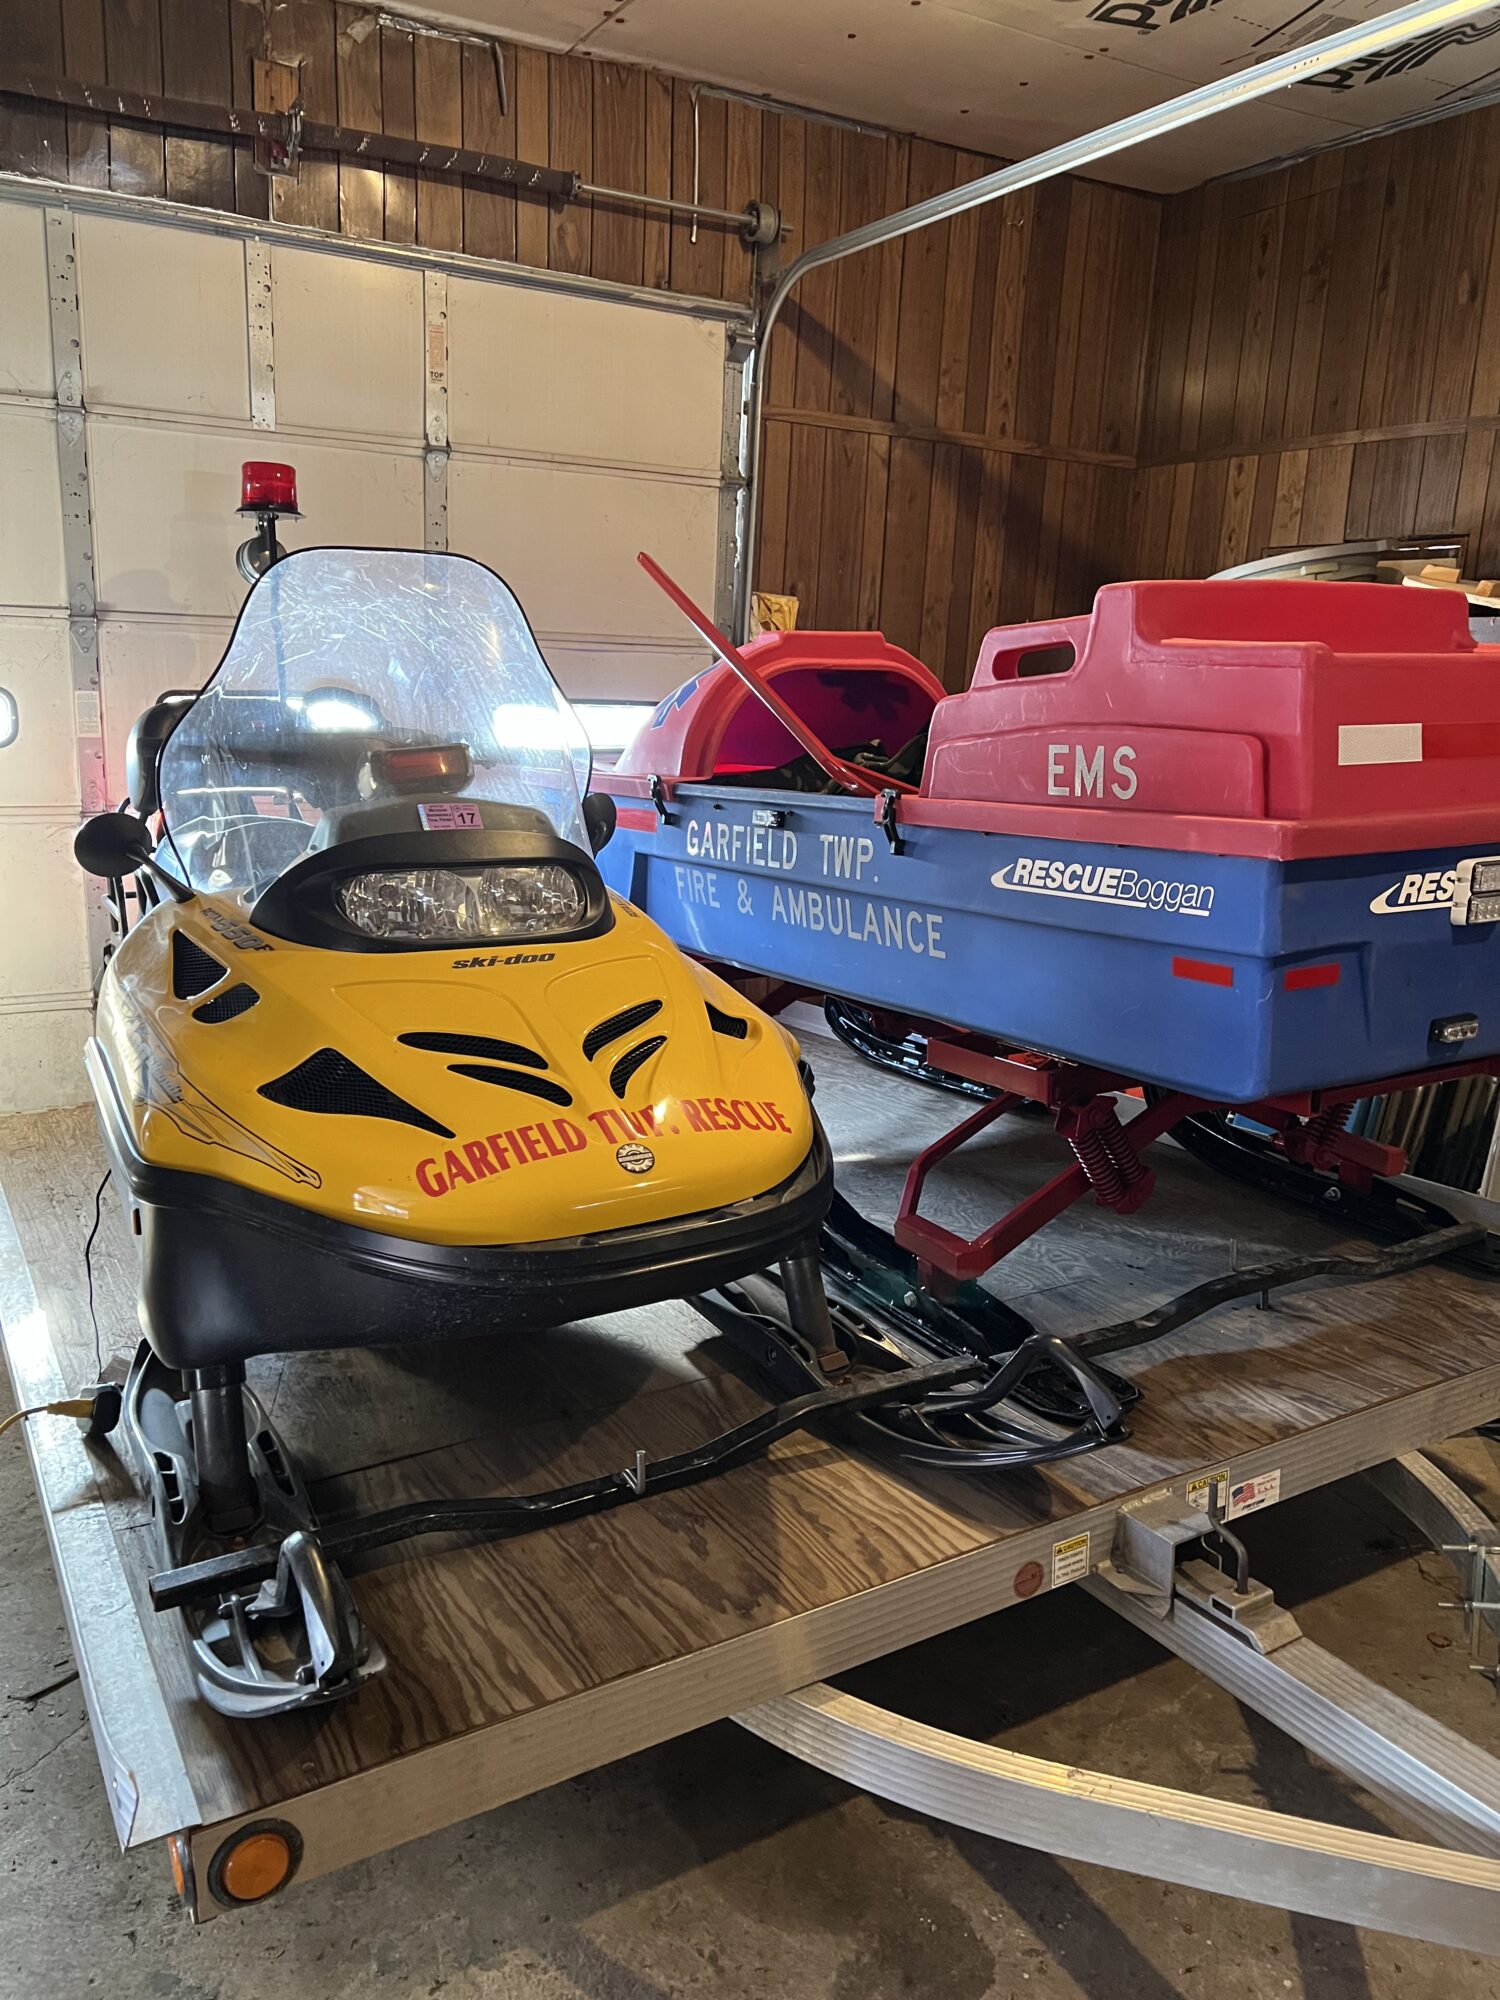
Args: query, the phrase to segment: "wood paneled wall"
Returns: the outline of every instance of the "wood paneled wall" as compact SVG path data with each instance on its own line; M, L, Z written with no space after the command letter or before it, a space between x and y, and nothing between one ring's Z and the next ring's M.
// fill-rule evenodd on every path
M1500 286L1500 110L1483 111L1318 157L1289 169L1172 198L1163 209L1157 301L1151 331L1140 467L1132 478L1123 541L1103 562L1123 574L1198 575L1287 546L1420 533L1467 533L1471 573L1500 574Z
M1056 182L811 277L773 339L759 586L799 596L804 624L880 626L957 685L967 679L982 631L996 622L1082 609L1109 568L1137 454L1142 374L1161 204L1153 197L1082 182ZM382 27L366 9L325 0L1 0L8 55L44 70L189 98L249 105L254 57L300 61L308 117L495 150L580 171L587 180L689 198L695 177L704 203L738 208L757 196L778 202L789 225L786 254L991 169L997 162L948 147L758 109L656 72L506 46L506 112L489 49ZM211 140L169 138L77 113L0 103L0 165L90 185L690 293L748 298L751 260L732 232L594 202L558 208L438 176L308 160L296 184L258 176L246 149Z
M1085 608L1104 574L1099 553L1124 499L1136 450L1142 362L1158 205L1151 197L1076 181L1049 184L810 277L795 324L771 343L759 578L795 592L820 625L881 628L955 686L967 683L981 634L995 623ZM809 242L988 170L993 163L924 142L856 137L805 126L824 159L801 176L825 210L803 218L802 239Z

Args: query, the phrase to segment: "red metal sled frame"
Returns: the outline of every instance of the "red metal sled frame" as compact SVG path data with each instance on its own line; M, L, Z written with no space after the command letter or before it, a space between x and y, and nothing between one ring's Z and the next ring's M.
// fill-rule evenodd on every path
M1231 1109L1272 1130L1289 1160L1328 1172L1347 1185L1367 1191L1374 1181L1405 1172L1404 1152L1351 1135L1343 1129L1354 1104L1363 1098L1479 1075L1500 1075L1500 1057L1490 1057L1353 1086L1295 1093L1246 1105L1216 1106L1184 1093L1164 1093L1125 1125L1119 1118L1115 1098L1132 1089L1134 1080L1036 1053L1005 1049L974 1036L956 1035L949 1039L929 1038L926 1055L929 1066L994 1087L1000 1093L915 1157L908 1171L894 1227L895 1240L916 1258L925 1283L974 1280L1089 1192L1116 1213L1130 1214L1151 1195L1155 1178L1139 1157L1163 1133L1194 1111ZM935 1166L1025 1100L1042 1105L1074 1156L1073 1162L973 1239L962 1238L918 1213L925 1181Z

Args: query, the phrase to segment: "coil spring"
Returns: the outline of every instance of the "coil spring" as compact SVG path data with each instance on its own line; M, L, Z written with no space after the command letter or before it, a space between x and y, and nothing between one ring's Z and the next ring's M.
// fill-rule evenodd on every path
M1317 1162L1318 1156L1331 1141L1345 1132L1348 1119L1353 1108L1353 1100L1343 1100L1329 1104L1306 1121L1301 1133L1299 1151L1303 1159Z
M1127 1188L1135 1186L1146 1177L1148 1171L1131 1145L1127 1135L1117 1116L1112 1113L1109 1121L1101 1130L1101 1134L1122 1177Z
M1116 1157L1106 1135L1112 1123L1118 1132L1118 1123L1111 1112L1109 1121L1098 1127L1085 1127L1070 1135L1068 1142L1100 1202L1112 1207L1125 1195L1129 1181L1121 1163Z

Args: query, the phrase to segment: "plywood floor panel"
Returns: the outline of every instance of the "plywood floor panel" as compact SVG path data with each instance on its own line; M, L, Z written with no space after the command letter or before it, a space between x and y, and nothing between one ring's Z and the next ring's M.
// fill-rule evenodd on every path
M171 1624L145 1607L146 1531L139 1505L106 1457L98 1479L206 1820L253 1810L474 1730L500 1724L1001 1543L1011 1535L1500 1361L1500 1293L1446 1269L1339 1293L1299 1292L1266 1311L1242 1302L1123 1361L1146 1392L1127 1443L1041 1473L980 1478L909 1471L806 1435L711 1483L504 1543L425 1540L371 1556L354 1579L362 1611L389 1651L391 1669L350 1704L273 1725L231 1729L196 1704ZM685 1307L674 1306L529 1336L402 1352L263 1357L251 1379L310 1476L325 1517L441 1494L516 1491L588 1477L691 1442L751 1414L763 1401L740 1359ZM1173 1147L1157 1148L1158 1194L1133 1218L1081 1206L1005 1263L994 1286L1039 1324L1065 1331L1123 1318L1228 1267L1337 1240L1325 1225L1219 1180ZM0 1170L65 1377L88 1380L95 1370L81 1259L101 1163L90 1114L80 1110L0 1122ZM874 1218L889 1223L910 1151L963 1116L963 1101L879 1076L834 1043L808 1044L845 1191ZM949 1226L974 1231L1058 1165L1049 1129L1024 1118L998 1127L932 1183L931 1207ZM94 1269L104 1356L123 1360L135 1340L131 1242L108 1199Z

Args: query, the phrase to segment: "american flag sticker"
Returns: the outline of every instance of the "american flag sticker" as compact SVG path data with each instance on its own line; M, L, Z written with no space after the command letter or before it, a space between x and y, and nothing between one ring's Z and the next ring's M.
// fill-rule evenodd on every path
M417 805L421 826L428 831L462 831L483 829L479 806L473 803L460 801L443 801L435 803Z
M1230 1521L1275 1504L1280 1500L1281 1472L1279 1468L1231 1485L1223 1519Z

